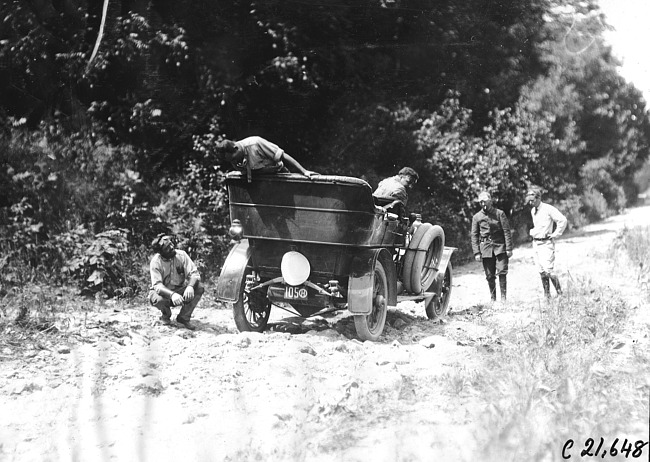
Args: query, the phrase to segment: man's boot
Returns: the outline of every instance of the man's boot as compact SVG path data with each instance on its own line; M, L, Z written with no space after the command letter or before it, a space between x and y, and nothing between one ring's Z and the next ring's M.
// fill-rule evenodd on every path
M495 279L488 279L488 284L490 292L491 300L492 302L496 301L496 286Z
M552 282L555 289L558 295L562 295L562 291L559 279L556 275L552 274L550 276L551 283Z
M544 294L547 299L550 298L550 285L549 276L545 274L542 274L541 277L544 293Z
M501 302L504 303L506 302L507 284L506 275L499 275L499 282L501 298Z

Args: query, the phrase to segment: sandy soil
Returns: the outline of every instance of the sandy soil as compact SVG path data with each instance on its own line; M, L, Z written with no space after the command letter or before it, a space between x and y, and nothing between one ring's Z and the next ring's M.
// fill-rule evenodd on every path
M479 320L489 317L507 329L529 323L530 312L520 306L541 299L541 284L533 266L530 246L516 248L509 277L509 305L489 308L487 286L479 263L455 268L450 316L441 324L427 320L421 303L404 302L390 312L383 337L376 343L356 341L352 319L341 315L304 321L273 315L271 330L263 334L237 333L230 310L219 306L208 293L195 312L196 331L158 325L157 314L142 302L126 305L108 302L91 308L87 314L68 314L64 327L75 333L68 342L53 344L45 339L29 350L10 344L0 351L0 461L229 461L252 460L302 461L478 461L482 439L475 428L482 410L479 399L460 399L448 390L446 374L478 364L497 339ZM632 274L606 260L618 229L650 224L650 206L634 209L559 240L557 266L567 289L581 278L609 285L624 293L635 310L634 324L648 330L647 305Z

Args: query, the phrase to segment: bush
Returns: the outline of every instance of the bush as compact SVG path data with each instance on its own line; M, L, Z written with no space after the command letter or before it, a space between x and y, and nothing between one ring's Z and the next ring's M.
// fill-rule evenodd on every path
M640 169L640 170L635 173L634 178L634 182L638 191L640 192L639 198L647 201L650 195L650 161L646 160L646 161Z
M65 260L65 249L54 240L49 239L43 221L38 221L32 216L33 210L27 198L23 197L20 201L10 207L10 216L0 228L0 286L22 286L28 282L43 281L58 283L62 281L58 272Z
M602 193L594 188L590 188L583 192L581 198L582 206L581 211L589 222L593 222L601 220L609 216L609 211L607 202Z
M595 198L600 194L605 203L605 208L615 212L619 212L626 206L626 197L623 188L614 181L610 172L614 171L614 166L612 161L607 158L600 158L587 161L581 169L580 175L581 179L581 184L584 192L585 206L589 213L595 213L597 217L600 205L600 199ZM600 214L600 219L608 216L608 211Z
M585 200L584 196L579 196L573 195L559 202L557 208L567 217L568 225L567 224L568 229L577 229L589 223L590 221L586 214Z
M3 270L3 284L19 285L40 275L42 279L58 283L66 282L72 274L60 272L68 260L78 257L79 247L89 247L92 233L121 228L127 230L130 248L136 248L150 241L152 236L166 228L159 226L149 204L156 199L155 183L147 184L137 170L136 153L130 146L114 146L90 132L67 133L57 124L42 124L37 131L27 132L12 127L0 141L0 246L4 256L0 264ZM108 292L114 293L115 288L108 288Z
M142 260L137 256L143 252L133 252L128 237L126 230L119 229L102 232L87 239L86 245L81 245L77 241L75 256L63 268L63 272L78 282L82 295L92 295L100 292L110 297L116 296L131 297L138 293L142 287L146 286L143 281L146 275L142 267ZM74 240L84 236L80 234L70 236Z

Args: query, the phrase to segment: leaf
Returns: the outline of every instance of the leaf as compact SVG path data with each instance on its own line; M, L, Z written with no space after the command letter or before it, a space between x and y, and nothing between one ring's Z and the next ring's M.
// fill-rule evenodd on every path
M42 227L43 227L43 223L38 222L40 223L36 224L34 224L29 227L30 232L35 233L39 233Z
M92 282L96 285L103 283L104 279L104 275L103 271L95 270L87 280L88 282Z

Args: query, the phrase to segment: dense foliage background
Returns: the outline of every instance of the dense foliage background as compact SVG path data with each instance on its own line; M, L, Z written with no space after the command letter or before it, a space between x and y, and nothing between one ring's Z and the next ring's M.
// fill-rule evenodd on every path
M516 225L518 240L525 240L526 213L522 199L527 185L541 185L549 199L566 213L573 227L604 217L632 203L649 182L650 120L641 93L617 74L618 63L601 36L607 25L594 0L323 0L316 2L281 0L109 0L105 28L101 27L103 0L7 0L0 8L0 291L39 278L58 283L77 281L84 292L129 297L147 288L148 243L158 231L172 231L208 275L217 276L228 247L228 215L221 183L224 168L210 159L215 140L260 135L278 144L311 170L362 177L372 185L408 164L422 175L409 201L426 219L444 226L449 244L467 250L469 221L477 208L474 197L486 187ZM99 35L97 54L90 60Z

